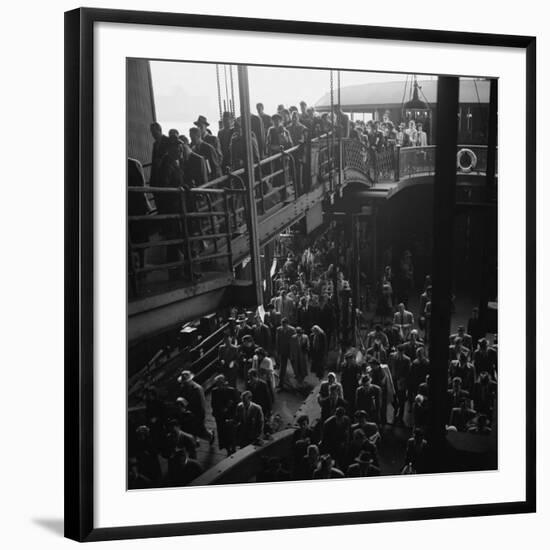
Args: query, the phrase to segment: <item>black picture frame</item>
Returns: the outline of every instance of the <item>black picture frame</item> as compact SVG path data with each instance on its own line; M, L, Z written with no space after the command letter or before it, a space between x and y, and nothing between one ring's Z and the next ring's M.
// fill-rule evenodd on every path
M382 27L168 13L82 8L65 13L65 536L78 541L91 541L247 531L462 517L536 512L536 190L536 37ZM526 240L526 390L529 397L526 402L526 497L524 501L474 505L467 505L267 518L260 518L123 527L94 528L93 483L93 356L93 267L94 226L93 195L93 53L94 49L93 26L98 22L287 33L309 35L347 37L516 48L526 50L527 130L526 149L527 215Z

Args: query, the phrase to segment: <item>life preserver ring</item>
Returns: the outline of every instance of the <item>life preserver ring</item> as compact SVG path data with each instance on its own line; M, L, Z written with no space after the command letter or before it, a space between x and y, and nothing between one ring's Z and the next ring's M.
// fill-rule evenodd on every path
M457 154L457 168L462 172L467 173L472 171L476 167L477 163L477 157L475 153L470 149L464 148L459 150ZM467 165L462 164L462 157L466 154L469 158L469 164Z

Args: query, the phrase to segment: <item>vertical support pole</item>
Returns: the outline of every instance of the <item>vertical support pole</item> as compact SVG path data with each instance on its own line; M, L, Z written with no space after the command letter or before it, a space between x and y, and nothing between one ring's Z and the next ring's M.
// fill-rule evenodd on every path
M490 246L491 232L491 227L494 221L494 209L486 208L481 210L483 233L481 247L481 259L479 305L479 319L483 334L487 333L488 327L488 313L490 265L488 255ZM491 79L490 86L488 132L486 177L482 201L489 205L491 197L491 193L495 183L496 153L497 129L497 119L498 103L497 99L498 83L497 79Z
M396 145L395 149L394 168L394 181L399 183L400 179L400 153L401 147L400 145Z
M444 471L446 459L447 387L448 373L448 344L450 331L451 313L453 244L454 228L454 214L456 198L456 167L457 121L459 82L459 77L439 77L437 89L437 115L439 140L437 144L435 165L433 229L433 282L430 336L430 374L429 397L431 407L430 422L427 435L430 449L430 471Z
M238 65L238 76L240 105L242 128L245 145L245 179L247 190L247 201L246 215L249 237L252 273L252 282L254 289L255 301L258 306L263 304L262 279L261 275L260 254L258 227L258 218L254 186L254 168L251 137L251 126L248 69L246 65Z

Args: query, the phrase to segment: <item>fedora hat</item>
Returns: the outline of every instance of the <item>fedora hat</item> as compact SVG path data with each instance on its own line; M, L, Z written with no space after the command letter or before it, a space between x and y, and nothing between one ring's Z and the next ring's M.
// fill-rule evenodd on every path
M371 453L368 451L363 450L360 453L355 459L356 462L363 464L368 464L373 462L373 458Z
M199 115L197 120L193 123L197 126L204 124L204 125L209 126L210 124L208 122L206 117L202 115Z
M182 383L191 381L194 377L194 375L191 371L187 370L183 370L177 380L178 383Z

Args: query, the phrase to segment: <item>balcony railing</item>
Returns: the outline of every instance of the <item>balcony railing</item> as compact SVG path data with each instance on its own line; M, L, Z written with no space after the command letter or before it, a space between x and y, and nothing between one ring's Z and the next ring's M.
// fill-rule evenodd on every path
M356 140L347 139L342 141L345 181L360 181L368 184L396 182L404 179L426 175L433 175L435 171L435 162L436 146L414 147L389 147L379 151L366 148L362 143ZM457 173L485 174L487 166L487 146L481 145L457 145Z

